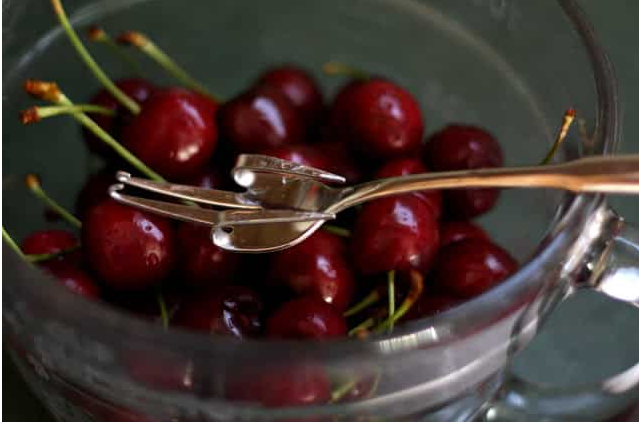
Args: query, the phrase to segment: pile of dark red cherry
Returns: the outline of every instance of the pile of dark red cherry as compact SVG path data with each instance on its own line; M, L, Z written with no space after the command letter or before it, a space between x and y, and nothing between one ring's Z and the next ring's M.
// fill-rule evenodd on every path
M83 136L91 152L105 159L106 167L89 178L78 197L76 214L82 221L81 248L71 253L59 253L80 246L80 240L71 232L57 230L37 231L21 243L24 254L54 254L40 265L76 293L94 300L101 300L122 309L169 326L239 337L293 338L315 340L351 335L363 336L400 322L435 314L490 289L513 272L518 264L507 252L492 241L471 219L491 210L499 197L496 189L471 189L423 192L379 199L346 213L302 243L284 251L263 255L244 255L222 250L211 242L210 227L179 223L116 203L106 195L117 168L135 172L114 150L85 128ZM417 173L502 166L502 148L491 134L481 128L460 124L449 125L425 139L423 118L416 98L391 79L361 75L346 82L328 105L319 86L308 72L294 65L284 65L264 71L248 89L224 103L200 92L177 87L159 87L147 80L135 78L116 81L116 85L142 108L138 114L130 113L108 90L100 90L89 102L114 111L115 115L88 115L141 161L168 181L220 189L233 189L229 174L238 153L257 153L271 155L345 176L349 183Z

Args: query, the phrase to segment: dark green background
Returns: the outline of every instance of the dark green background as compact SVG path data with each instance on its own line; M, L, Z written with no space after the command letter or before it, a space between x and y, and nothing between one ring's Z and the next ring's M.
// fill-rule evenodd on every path
M637 41L639 34L639 2L624 0L607 1L599 0L580 0L595 27L599 39L609 53L616 67L619 80L623 117L623 139L621 153L639 153L639 52ZM5 354L3 361L3 405L3 416L9 421L39 421L48 422L52 420L28 391ZM610 201L618 211L632 221L639 222L639 200L626 198L614 198Z

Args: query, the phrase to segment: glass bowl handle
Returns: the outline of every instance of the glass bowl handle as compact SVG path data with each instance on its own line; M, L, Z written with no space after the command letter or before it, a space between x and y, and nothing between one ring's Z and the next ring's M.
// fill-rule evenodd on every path
M618 374L591 385L577 387L561 388L534 384L509 373L498 399L489 405L482 419L487 422L578 421L599 421L617 414L623 409L639 402L639 361L631 367ZM589 276L581 277L573 283L574 291L581 289L591 289L623 302L639 307L639 227L628 223L608 207L602 214L607 221L601 226L605 228L599 245L593 252L593 259L587 263L584 270Z

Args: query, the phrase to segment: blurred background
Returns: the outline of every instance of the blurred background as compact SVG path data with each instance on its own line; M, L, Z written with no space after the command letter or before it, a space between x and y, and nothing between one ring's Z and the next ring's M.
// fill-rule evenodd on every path
M595 28L598 38L610 55L617 71L623 116L623 132L621 153L639 153L639 102L639 53L636 42L639 35L639 27L636 20L639 15L639 2L624 0L609 2L598 0L580 0ZM579 373L581 367L563 368L553 366L569 360L579 361L584 366L597 361L596 347L614 347L620 349L620 355L639 357L639 352L632 350L624 350L623 342L618 339L607 339L595 333L605 332L607 326L628 317L629 313L625 312L600 318L601 326L593 328L593 338L574 341L572 345L557 347L557 340L570 333L571 325L575 320L566 317L580 304L578 300L576 304L568 303L553 316L543 335L534 341L531 349L526 351L518 365L523 372L529 373L532 367L546 381L554 381L546 375L555 373L565 382L570 382L570 372ZM52 422L52 419L29 392L6 355L3 353L3 415L10 421L33 421ZM635 198L613 198L611 202L617 211L632 221L639 223L639 200ZM615 422L639 422L639 412L632 412L619 417ZM599 311L593 308L591 313L595 314Z

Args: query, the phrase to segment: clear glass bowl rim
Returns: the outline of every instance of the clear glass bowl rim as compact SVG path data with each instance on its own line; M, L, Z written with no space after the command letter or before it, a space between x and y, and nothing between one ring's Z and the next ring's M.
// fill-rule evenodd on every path
M542 240L536 253L518 271L498 287L462 305L433 317L401 325L391 334L366 341L345 339L322 342L286 341L239 340L227 337L213 336L173 329L168 331L157 325L132 317L107 306L88 301L69 292L53 282L43 283L42 278L51 277L34 268L30 268L13 256L6 261L12 261L11 266L20 270L4 282L22 284L21 288L43 303L51 302L66 309L73 309L76 315L83 315L78 320L78 329L86 327L104 337L134 338L138 342L163 346L177 350L188 350L198 354L234 353L240 351L259 354L275 353L283 348L303 356L343 357L356 355L387 354L391 352L406 352L407 348L387 347L390 341L394 344L410 344L409 349L425 346L418 342L401 342L402 337L422 338L419 333L443 323L462 325L462 321L484 320L482 316L495 313L490 305L505 294L511 295L525 288L526 277L544 264L545 259L556 251L561 251L575 240L590 215L599 208L606 198L602 195L578 195L566 199L564 215L548 230L548 235ZM596 145L600 146L596 153L606 155L615 153L619 139L619 118L617 86L613 68L608 57L597 41L592 27L576 0L556 0L576 31L589 57L597 94L597 112L595 122ZM458 337L464 334L457 330L451 337ZM444 342L452 338L438 337L438 342ZM6 69L5 75L13 73L11 69Z

